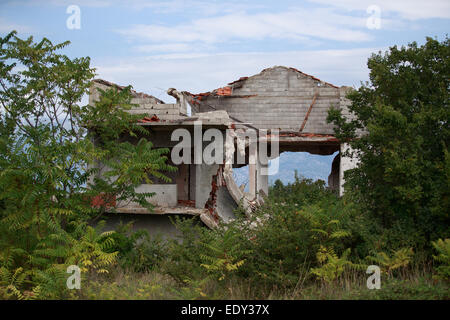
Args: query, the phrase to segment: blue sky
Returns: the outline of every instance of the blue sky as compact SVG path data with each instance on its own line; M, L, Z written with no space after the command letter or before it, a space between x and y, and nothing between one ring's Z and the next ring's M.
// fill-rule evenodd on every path
M164 92L169 87L196 92L210 91L242 76L250 76L275 65L291 66L337 85L359 86L360 81L368 80L367 59L371 53L386 49L394 44L401 45L413 41L423 43L426 36L436 37L442 40L448 32L450 24L450 0L409 1L344 0L276 1L209 1L197 0L153 1L135 0L127 1L105 0L18 0L14 1L0 0L0 31L2 35L15 28L21 36L33 35L38 39L45 36L55 43L69 40L73 43L64 52L71 56L91 56L93 66L97 68L98 77L124 85L132 84L136 90L153 94L166 101L172 101ZM66 28L66 21L70 15L66 12L68 5L77 5L80 9L81 29L71 29ZM375 12L367 9L375 5L380 14L380 29L368 28L367 21Z

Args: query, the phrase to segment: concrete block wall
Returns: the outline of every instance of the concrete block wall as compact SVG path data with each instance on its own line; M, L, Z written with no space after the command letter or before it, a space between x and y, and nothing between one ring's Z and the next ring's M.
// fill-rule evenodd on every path
M151 118L154 114L161 120L176 120L182 118L185 113L184 109L186 109L179 104L166 104L154 97L143 93L138 93L133 91L132 96L131 103L139 105L137 108L132 108L129 112L133 114L148 114ZM89 99L89 103L92 104L100 98L100 93L97 88L104 90L106 90L112 87L123 88L123 87L108 82L103 80L94 80L91 85Z
M354 115L351 113L350 112L348 108L350 106L351 102L346 96L347 96L347 94L351 92L352 88L347 86L343 86L339 88L340 94L340 108L342 112L342 113L346 118L350 120L354 118Z
M340 107L340 89L324 82L290 68L282 67L274 67L242 81L232 84L232 94L228 96L212 94L204 97L199 102L199 111L204 112L213 110L209 105L219 110L226 110L230 116L252 124L254 126L261 129L280 129L284 131L299 131L315 94L318 93L315 103L310 113L303 132L308 133L333 134L333 125L326 122L329 107Z
M185 117L180 114L180 104L158 104L150 103L143 101L141 97L135 102L132 100L133 103L139 104L139 107L129 110L130 113L135 114L147 114L151 117L155 115L161 120L175 120L180 119Z

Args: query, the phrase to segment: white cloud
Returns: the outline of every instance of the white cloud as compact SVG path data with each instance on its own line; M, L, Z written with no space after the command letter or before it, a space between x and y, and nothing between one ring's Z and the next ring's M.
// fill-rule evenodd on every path
M208 15L212 14L232 12L238 10L253 8L252 9L263 7L257 3L246 4L238 0L230 0L224 1L220 0L216 1L208 0L171 0L167 1L143 0L129 0L125 1L121 0L2 0L4 4L15 5L32 5L36 6L47 5L61 6L78 5L82 7L120 7L137 10L149 9L156 13L168 14L173 13L190 11L194 11L200 14L204 14Z
M84 7L107 7L113 4L115 0L17 0L11 1L11 0L6 2L6 4L11 5L18 5L16 6L27 5L40 6L44 5L65 6L76 5Z
M312 2L345 9L350 11L357 10L366 10L371 5L375 5L380 6L382 17L384 13L393 13L398 14L401 18L409 20L414 20L436 18L450 18L450 1L446 0L426 0L428 1L420 0L308 0Z
M139 24L124 30L118 30L118 32L134 39L156 42L193 42L218 43L235 39L240 40L260 40L269 38L278 39L285 39L305 41L313 37L321 39L334 40L349 42L367 41L372 37L364 30L366 21L365 17L360 18L335 14L330 9L321 9L298 9L276 13L265 13L249 14L245 12L238 12L215 17L198 19L185 23L169 26L152 24L148 25Z
M202 92L209 91L222 86L242 76L249 76L259 73L264 69L276 65L283 65L293 67L336 85L343 85L358 86L361 81L368 80L367 58L373 53L381 48L363 48L350 50L322 50L257 53L185 54L173 54L148 57L92 61L97 70L98 77L124 85L132 84L136 90L152 94L166 101L173 101L164 92L171 87L192 92Z
M153 12L167 14L181 12L195 12L200 15L206 15L221 14L233 12L250 9L253 10L266 7L256 2L246 3L245 1L233 0L229 0L225 1L221 0L216 1L208 0L182 0L160 1L136 0L131 0L126 3L130 7L138 10L147 9L151 9Z
M144 2L140 0L133 0L132 6L170 12L203 10L209 10L209 14L216 14L210 18L207 14L188 15L194 18L190 21L172 24L140 24L116 31L136 41L148 41L152 43L165 42L185 43L192 42L207 44L223 43L229 41L241 41L271 39L278 39L300 41L304 43L321 40L333 40L343 42L359 42L372 40L374 35L366 26L367 20L371 13L366 11L369 6L374 5L379 6L381 10L381 28L387 30L394 30L418 27L415 21L428 18L450 18L450 0L432 0L428 1L404 0L308 0L315 3L315 7L299 5L291 1L282 2L277 6L266 7L262 4L258 5L259 10L253 9L247 2L243 2L240 7L235 1L216 2L206 3L200 0L157 2ZM290 3L298 7L289 7Z
M188 44L184 43L169 43L165 44L158 44L140 45L133 48L140 52L154 53L155 52L185 52L191 50L192 50L192 46Z
M19 33L23 33L31 31L31 29L29 26L12 23L9 21L0 17L0 33L8 33L12 31L12 30L16 30Z

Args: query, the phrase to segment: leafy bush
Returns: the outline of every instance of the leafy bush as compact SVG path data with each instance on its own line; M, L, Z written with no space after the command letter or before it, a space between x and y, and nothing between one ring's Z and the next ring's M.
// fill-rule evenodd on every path
M26 298L28 293L31 297L42 299L52 299L68 297L69 291L66 286L67 275L66 270L69 265L79 265L83 278L89 273L108 273L108 268L116 263L117 252L107 252L115 241L110 237L111 232L100 232L102 225L94 228L85 224L79 224L72 233L52 234L46 239L36 244L34 249L29 253L19 250L6 250L0 253L0 290L1 298L11 298L11 292L17 299ZM23 262L23 257L28 257L29 262ZM19 262L21 267L16 267Z
M249 245L252 253L241 273L256 283L263 283L270 286L295 286L300 278L304 278L310 274L309 269L315 267L321 267L322 263L318 260L316 254L322 248L327 248L339 254L343 254L345 250L353 245L352 235L346 228L350 213L348 210L341 210L340 204L341 200L332 192L326 189L322 181L314 182L296 177L296 181L285 186L279 182L272 188L277 190L273 193L270 189L270 195L264 205L255 212L254 223L249 225L245 233L251 240Z
M395 250L406 247L412 247L417 251L426 253L431 258L431 241L449 236L449 198L450 166L448 149L450 138L448 122L450 115L449 100L450 40L447 36L441 41L427 37L425 43L420 46L415 42L402 47L392 46L386 53L379 52L369 57L370 81L347 95L351 102L347 110L353 115L346 118L340 109L330 109L328 120L335 125L335 136L353 147L344 154L360 158L358 167L345 171L346 191L352 193L355 201L361 205L371 222L367 229L372 229L374 241L378 243L376 250Z
M135 271L136 272L148 272L152 270L157 270L160 266L163 261L167 259L167 243L159 234L151 238L146 232L134 245L133 249L129 253L125 255L123 261L122 266Z
M113 231L111 231L100 233L99 230L104 227L102 222L95 228L90 226L86 226L79 238L73 239L70 245L70 249L65 262L69 265L78 265L82 272L94 271L98 273L108 273L107 268L115 263L117 259L118 252L110 250L114 244Z
M405 268L411 262L413 255L413 248L404 248L397 250L393 251L391 256L390 256L384 252L380 252L373 256L368 257L368 259L376 263L381 266L381 271L385 273L389 276L391 276L393 271L399 269Z
M200 266L203 262L199 255L205 252L205 247L200 243L208 243L214 239L214 231L200 225L196 219L183 219L179 217L175 217L172 221L180 233L179 239L172 239L167 242L168 247L167 251L168 257L169 258L162 262L161 269L168 274L181 284L185 283L185 280L203 278L207 276L206 269Z
M311 268L310 272L314 275L319 279L323 280L329 284L335 281L339 277L340 277L345 270L353 265L348 259L350 253L350 249L345 250L341 257L338 257L334 251L334 250L321 247L317 255L317 260L322 266L315 268Z
M237 270L244 265L246 259L244 259L252 253L252 251L245 248L245 242L242 238L241 229L228 225L227 227L217 230L217 234L210 243L202 242L200 243L205 249L204 253L199 255L203 262L201 266L207 270L207 272L220 281L225 279L227 275Z
M85 274L93 269L97 272L107 272L119 253L112 248L116 245L122 250L125 243L115 244L113 233L102 233L90 226L101 218L107 207L125 200L133 201L152 209L146 198L152 194L136 193L135 188L152 175L167 180L162 171L176 170L166 164L168 149L154 149L151 143L142 137L135 145L118 139L124 135L135 137L139 134L145 135L149 132L136 123L143 115L133 115L125 111L133 107L131 103L131 87L101 91L100 99L91 105L83 106L80 101L89 90L94 74L88 57L72 59L58 52L70 42L53 45L46 37L36 44L31 36L25 40L18 38L15 31L0 39L0 104L0 221L0 268L2 276L0 291L9 297L11 289L17 298L25 298L26 292L39 293L39 298L61 298L66 296L67 265L78 264ZM110 170L99 175L98 164L107 165Z
M438 239L437 241L431 242L433 246L438 253L438 255L433 255L433 257L440 265L436 269L437 273L437 277L443 279L450 280L450 239L441 240L443 239Z
M175 224L182 234L181 239L168 242L168 259L162 263L162 269L182 284L186 280L195 281L211 276L218 281L228 277L245 279L259 286L291 287L296 285L300 279L309 277L311 267L323 268L323 261L318 260L316 254L323 246L341 255L356 243L350 231L345 230L351 220L352 210L343 210L342 201L332 192L326 189L322 182L315 182L297 177L295 182L286 186L279 182L273 187L277 191L271 194L264 205L256 210L250 222L238 209L236 214L239 218L214 230L210 230L200 226L193 220L176 219Z
M22 289L27 278L27 273L20 267L13 271L11 271L4 267L0 267L0 299L8 299L31 300L36 299L40 297L40 286L35 287L31 290L22 290Z

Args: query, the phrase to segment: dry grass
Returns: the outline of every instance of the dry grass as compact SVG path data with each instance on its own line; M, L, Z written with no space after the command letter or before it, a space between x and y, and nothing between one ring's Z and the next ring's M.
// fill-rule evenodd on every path
M168 276L155 271L147 273L134 273L118 269L105 276L93 275L82 281L82 289L73 294L72 299L100 299L104 300L115 299L121 300L130 299L215 299L248 300L260 299L269 300L319 300L376 299L391 300L402 299L450 299L450 288L449 283L432 279L427 269L420 269L405 271L390 278L382 276L381 290L369 290L366 286L366 277L363 273L354 271L345 273L341 278L332 284L328 284L315 281L302 281L294 288L283 288L254 286L244 279L231 278L225 281L216 281L210 278L188 281L184 284L179 284Z

